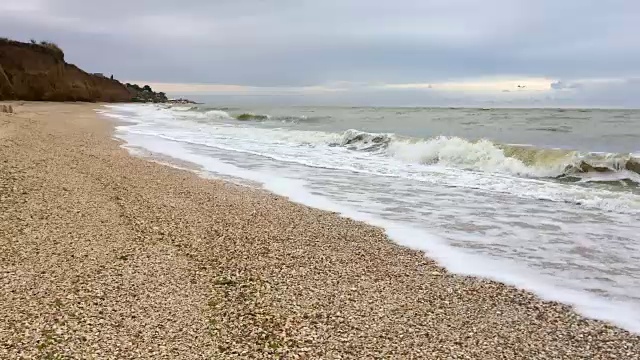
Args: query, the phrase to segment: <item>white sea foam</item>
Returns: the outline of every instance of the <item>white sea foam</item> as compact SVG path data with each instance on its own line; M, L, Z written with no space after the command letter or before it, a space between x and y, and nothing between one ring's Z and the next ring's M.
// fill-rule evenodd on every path
M172 106L169 108L173 111L188 111L192 110L192 107L188 106Z
M428 145L389 134L372 134L357 140L367 144L344 144L345 134L255 127L231 122L203 123L186 119L176 122L176 115L161 109L152 111L146 107L138 111L134 109L114 110L123 116L132 116L139 123L120 126L117 134L130 145L200 165L210 173L250 180L270 191L288 197L293 201L331 211L384 228L392 240L402 245L423 251L455 273L486 277L532 291L545 299L560 301L571 305L584 315L609 321L632 331L640 332L640 306L628 297L639 296L637 279L628 276L634 267L633 254L640 253L639 245L624 239L632 239L640 230L633 220L640 211L638 195L511 175L521 165L514 163L505 168L499 160L511 161L493 145L450 138L437 140ZM603 265L593 261L594 251L615 260L602 270ZM590 293L586 289L595 289L622 300L607 299ZM572 251L574 246L590 249L589 257L582 257ZM364 151L349 151L346 146L354 145ZM461 162L475 171L459 170ZM540 274L539 264L547 264L544 269L545 275ZM389 147L376 147L382 142L389 142ZM593 280L600 276L608 278L603 282Z
M204 115L204 117L215 119L232 119L232 116L228 113L224 111L220 110L210 110L203 113L194 112L193 115L197 114L201 115L200 114Z
M569 202L586 207L593 207L607 211L634 213L640 211L640 197L615 192L513 177L511 171L533 171L517 159L506 158L500 149L495 148L488 142L471 143L459 138L444 138L427 142L411 143L404 141L392 142L388 149L383 149L375 153L352 151L329 145L344 142L344 135L335 133L247 127L225 125L202 127L190 127L182 123L180 129L164 130L160 127L129 130L142 135L152 135L175 141L261 156L272 159L314 167L350 171L378 176L395 177L436 184L509 194L523 198L540 199L557 202ZM461 172L455 169L465 162L479 170L481 165L488 169L486 174L473 172ZM433 164L423 160L425 156L439 156L441 160ZM365 140L357 145L371 147L370 140ZM175 124L160 117L158 124ZM510 170L500 174L499 168L506 168ZM384 155L390 152L394 153L390 158ZM453 161L457 166L450 165Z
M535 292L544 299L564 302L571 305L585 316L609 321L629 330L640 333L640 311L628 304L603 299L583 292L560 288L536 279L535 275L529 274L525 270L505 261L496 261L453 248L440 238L429 233L406 224L386 220L336 203L325 197L315 195L308 191L304 180L284 178L272 173L259 172L243 169L207 156L195 154L178 143L164 141L156 137L131 135L124 134L119 136L133 146L138 146L154 153L161 154L200 165L209 172L250 180L261 184L267 190L286 197L292 201L320 209L339 213L343 216L384 228L390 239L403 246L422 251L454 273L484 277Z

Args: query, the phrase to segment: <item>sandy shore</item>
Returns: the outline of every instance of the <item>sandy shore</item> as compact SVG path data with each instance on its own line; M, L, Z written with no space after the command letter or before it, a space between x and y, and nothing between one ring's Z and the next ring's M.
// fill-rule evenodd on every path
M584 319L561 304L540 301L531 294L490 281L448 274L420 253L393 245L378 228L288 202L281 197L219 181L201 179L193 174L129 156L111 137L113 124L94 115L97 105L13 103L16 115L0 114L0 358L85 358L108 359L145 358L257 358L538 359L640 359L640 338L603 322Z

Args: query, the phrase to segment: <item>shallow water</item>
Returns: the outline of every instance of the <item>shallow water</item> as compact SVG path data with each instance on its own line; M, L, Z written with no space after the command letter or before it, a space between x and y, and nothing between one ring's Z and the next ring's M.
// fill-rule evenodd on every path
M572 304L585 315L612 321L628 329L640 332L640 199L638 170L634 168L640 147L640 112L631 110L449 109L334 108L326 107L261 108L181 107L146 105L120 105L106 107L108 115L133 122L119 127L116 134L130 145L198 164L213 175L249 180L301 203L341 213L385 228L393 240L424 251L450 269L460 273L485 276L535 291L543 297Z

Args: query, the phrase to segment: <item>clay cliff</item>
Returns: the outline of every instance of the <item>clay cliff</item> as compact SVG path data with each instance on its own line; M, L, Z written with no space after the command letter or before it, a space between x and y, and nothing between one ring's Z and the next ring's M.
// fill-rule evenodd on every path
M38 43L24 43L0 38L0 100L55 101L121 102L131 101L135 94L119 81L108 78L98 74L90 74L80 69L76 66L65 62L63 51L54 44L46 42Z

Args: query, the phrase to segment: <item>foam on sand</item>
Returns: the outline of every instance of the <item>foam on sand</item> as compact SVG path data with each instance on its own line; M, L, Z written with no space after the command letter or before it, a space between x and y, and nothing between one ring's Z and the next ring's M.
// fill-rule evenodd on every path
M531 274L519 267L506 261L496 261L482 256L478 256L452 247L440 238L421 229L414 228L410 225L383 219L336 203L325 197L314 195L305 187L306 182L302 180L284 178L272 173L259 172L240 168L214 158L193 153L178 143L169 141L164 141L154 137L130 135L125 133L118 136L131 146L143 148L148 151L200 165L207 172L245 179L261 184L264 189L287 198L294 202L332 212L385 229L389 238L400 245L425 252L427 256L437 261L449 270L457 274L484 277L533 292L545 300L557 301L571 305L580 313L588 317L608 321L628 330L640 334L640 311L629 304L603 299L594 295L550 285L546 282L536 279L536 275Z

